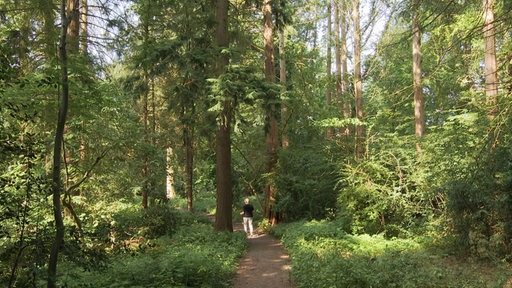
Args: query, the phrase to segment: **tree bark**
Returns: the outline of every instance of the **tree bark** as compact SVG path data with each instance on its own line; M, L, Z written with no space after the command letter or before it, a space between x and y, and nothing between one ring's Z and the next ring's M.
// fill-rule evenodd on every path
M140 115L143 127L143 140L146 144L150 144L152 135L150 119L150 95L152 86L151 67L149 61L149 56L145 50L144 53L146 54L142 64L143 72L143 79L142 79L144 88L141 97L141 115ZM151 171L149 151L142 151L142 166L141 171L142 185L141 192L142 196L141 203L142 209L147 209L149 206L149 195L151 187L150 178ZM150 17L149 11L146 11L147 14L143 16L142 21L143 30L142 41L144 46L150 45L151 41L150 21Z
M42 11L44 19L42 24L43 26L44 43L54 43L58 33L56 33L54 28L55 24L55 14L53 10L53 1L45 1L44 4L40 8ZM57 58L55 51L55 46L51 45L45 45L44 50L44 54L49 64L56 56Z
M61 177L61 157L64 133L65 126L68 108L69 90L67 52L67 31L68 19L66 13L66 0L62 0L60 10L62 26L61 31L59 49L59 55L61 67L61 84L62 88L60 100L57 127L55 133L53 157L52 187L53 207L53 211L55 223L55 238L51 249L48 268L47 288L56 288L57 265L59 252L64 241L64 225L62 216L61 199L63 188Z
M143 93L142 104L142 119L144 131L144 141L149 143L149 136L150 132L148 126L149 112L148 108L149 90L149 72L147 71L147 67L144 67L144 78L143 80L146 87ZM144 151L143 161L142 166L141 172L142 180L142 209L148 209L149 187L149 182L148 180L150 172L149 163L150 161L146 151ZM149 33L146 29L146 36Z
M80 46L82 54L87 55L88 53L88 39L89 35L88 30L88 16L89 10L88 1L86 0L81 0L81 9L80 20L81 34L82 34L80 42L81 42Z
M271 175L275 168L277 161L278 133L277 108L275 102L275 96L269 94L266 113L267 120L266 139L266 152L267 156L266 171L268 175ZM262 8L264 24L263 38L264 42L264 68L266 81L270 83L275 83L274 60L273 27L271 1L269 0L263 0L263 6ZM265 209L264 213L266 218L274 225L277 221L277 216L276 212L273 208L273 204L276 190L271 180L267 177L267 181L265 193Z
M340 21L341 37L341 68L342 86L343 108L343 115L344 119L348 119L352 117L351 108L351 98L349 92L348 94L349 88L348 67L347 35L348 33L348 25L347 21L348 9L347 0L341 0L341 17ZM348 136L350 133L350 126L347 125L343 134Z
M417 137L422 137L425 132L424 101L422 90L422 80L421 51L421 32L419 22L419 14L420 4L419 0L413 0L413 16L412 23L413 41L412 45L413 65L413 79L414 101L415 127L415 133ZM421 151L421 147L418 142L417 149Z
M332 104L332 88L331 84L332 72L332 35L331 37L332 31L332 0L329 0L327 6L328 4L327 11L327 31L326 64L326 104L329 109ZM327 138L332 138L334 135L334 129L330 127L327 130Z
M496 116L498 109L495 107L498 93L498 82L495 39L494 18L494 0L483 0L483 9L484 25L483 29L484 39L484 47L485 85L485 91L489 108L488 115L491 119Z
M341 35L340 31L341 29L340 18L344 16L340 16L340 1L336 0L334 3L334 23L335 33L334 31L335 39L335 74L336 92L336 96L338 107L339 113L345 116L343 112L343 98L342 75L342 64L341 55L342 51Z
M280 59L279 57L280 74L279 78L281 86L281 92L284 93L286 92L286 84L287 80L286 69L286 62L285 39L285 33L284 28L279 31L279 51ZM286 149L289 145L289 140L287 132L287 121L282 121L282 127L281 146ZM288 119L288 110L287 106L283 104L281 107L281 115L284 119Z
M183 132L185 151L185 175L186 177L185 182L187 197L187 207L188 211L193 211L193 150L193 129L191 123L185 123L183 128Z
M174 175L173 160L172 162L174 152L173 151L172 147L168 147L166 150L166 198L169 199L175 198L176 194L174 184Z
M232 220L232 203L231 162L231 140L230 136L231 130L230 126L231 118L231 104L230 100L225 98L222 104L222 110L219 117L218 129L216 135L216 185L217 191L216 208L216 217L214 226L217 231L233 231ZM227 55L222 50L229 48L228 29L228 0L216 0L216 19L217 23L216 36L216 41L218 52L216 67L216 72L218 79L225 73L229 60Z
M67 43L66 45L69 53L77 52L79 48L79 41L80 19L80 0L67 0L66 7L68 15L68 19L69 23L67 29Z
M360 4L359 0L352 0L353 8L353 14L352 12L354 27L354 86L355 90L356 110L356 115L357 119L361 122L363 121L363 96L362 85L361 62L361 38L359 8ZM362 124L358 124L356 128L356 156L361 158L364 154L364 128Z

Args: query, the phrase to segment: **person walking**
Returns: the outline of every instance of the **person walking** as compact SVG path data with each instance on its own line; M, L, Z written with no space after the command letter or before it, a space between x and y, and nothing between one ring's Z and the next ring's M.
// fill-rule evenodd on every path
M249 237L253 237L253 214L254 208L252 204L250 204L250 200L246 197L244 201L245 205L244 204L243 209L240 213L243 217L243 222L244 230L246 233L246 235L249 231Z

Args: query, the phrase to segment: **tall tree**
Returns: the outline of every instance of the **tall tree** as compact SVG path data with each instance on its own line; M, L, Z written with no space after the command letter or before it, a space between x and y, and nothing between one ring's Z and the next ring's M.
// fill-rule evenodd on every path
M347 15L349 15L348 10L347 0L340 0L341 2L340 22L341 38L341 65L342 89L343 115L344 119L348 119L352 117L351 108L351 98L349 92L348 64L347 36L348 32L348 26ZM348 124L343 132L346 136L350 134L350 129Z
M147 144L150 140L149 121L149 102L150 86L149 55L145 55L145 59L143 61L143 84L144 88L141 101L142 101L141 106L141 118L143 126L144 136L144 140ZM149 190L150 189L148 180L150 173L150 163L149 155L144 151L143 161L142 165L141 172L143 178L142 191L142 208L144 209L148 208ZM145 15L142 25L143 25L143 45L150 45L149 19L151 19L151 15ZM148 54L148 52L144 52L144 54Z
M80 18L80 0L67 0L66 7L68 14L68 20L69 22L67 30L67 41L68 53L73 53L78 51L79 45Z
M286 38L284 26L280 28L278 32L279 42L279 62L280 72L279 79L281 87L281 93L285 94L287 89L286 86L287 79L286 70L285 36ZM283 124L282 128L281 143L282 148L287 148L289 145L289 139L287 131L288 127L287 126L287 120L282 122ZM288 120L288 107L282 103L281 108L281 117Z
M60 83L62 87L61 91L58 118L55 133L53 156L52 189L53 205L53 211L55 223L55 236L50 255L48 266L47 288L56 288L57 265L59 252L64 241L64 225L62 216L61 199L63 188L61 177L61 167L63 138L68 108L69 90L67 49L67 32L69 20L66 10L66 0L62 0L60 8L61 24L61 31L59 47L59 54L61 69L61 76Z
M86 0L81 0L81 4L80 6L81 10L80 17L80 30L81 34L80 43L81 52L85 55L89 54L88 53L89 29L88 31L89 21L88 22L89 13L89 8L88 1Z
M329 109L332 104L332 87L331 83L332 73L332 32L332 7L333 1L329 0L327 4L327 31L326 64L326 104ZM329 127L327 131L327 137L331 139L334 135L334 128Z
M176 197L175 185L174 173L175 175L173 163L174 152L172 147L167 147L166 150L166 199L172 199Z
M221 100L221 110L218 121L218 129L216 135L216 189L217 189L215 229L219 231L232 231L232 201L231 156L231 121L232 105L230 99L224 94ZM229 18L228 17L228 0L216 0L216 40L217 52L216 73L219 80L220 81L227 68L229 61L227 50L229 46L228 29Z
M354 28L353 26L354 46L354 82L356 109L356 116L360 123L356 127L356 155L359 157L363 156L364 152L364 126L362 125L363 117L363 99L361 63L361 57L362 49L361 40L360 17L360 0L353 0L352 3L352 17Z
M194 155L194 128L192 123L192 112L186 112L187 108L193 108L193 99L188 101L183 96L182 98L183 102L192 102L190 105L183 103L182 106L183 111L182 114L182 122L183 138L185 150L185 185L187 197L187 207L188 211L193 211L193 177Z
M495 23L494 14L494 0L483 0L483 17L484 25L483 29L484 39L484 61L485 83L485 92L489 107L488 113L490 118L495 117L498 112L496 106L495 108L498 92L498 80L496 56L495 36L494 21Z
M412 36L413 74L414 105L415 123L415 132L416 136L421 137L424 135L425 131L424 102L423 96L422 89L422 80L421 57L421 33L419 21L419 14L420 4L419 0L413 0ZM418 142L417 149L422 150L420 145Z
M269 176L274 171L277 161L278 137L278 109L277 109L275 92L270 89L267 92L266 115L267 120L266 129L266 156L267 158L266 171ZM262 7L264 27L263 33L264 55L264 66L265 78L268 83L271 84L275 83L274 58L273 26L272 15L272 8L270 0L263 0L263 7ZM270 178L267 178L267 183L265 191L265 209L264 213L266 218L274 225L277 221L277 215L275 209L273 209L273 204L276 191L275 187Z
M341 114L343 114L343 99L342 94L343 96L342 77L342 58L341 60L342 52L342 44L341 33L340 35L341 29L340 18L344 18L343 10L340 14L341 2L344 0L336 0L334 3L334 26L335 30L334 35L335 39L334 44L335 42L335 73L336 93L336 97L338 105L338 109Z

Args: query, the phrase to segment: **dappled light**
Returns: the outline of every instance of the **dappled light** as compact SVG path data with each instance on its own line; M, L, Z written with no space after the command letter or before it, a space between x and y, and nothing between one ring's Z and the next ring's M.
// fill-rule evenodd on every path
M273 288L396 287L447 288L512 287L512 0L423 1L419 0L58 0L0 0L0 287L95 288L155 287L162 288Z

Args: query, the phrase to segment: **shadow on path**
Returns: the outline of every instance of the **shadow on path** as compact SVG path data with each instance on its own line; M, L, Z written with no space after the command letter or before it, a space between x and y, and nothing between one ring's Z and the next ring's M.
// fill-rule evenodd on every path
M290 282L289 278L291 267L289 263L289 258L280 241L271 235L265 234L260 234L248 239L249 243L249 247L247 255L239 261L239 266L233 287L238 288L290 288L294 287ZM235 227L236 230L241 228Z
M290 273L291 267L289 263L289 258L280 241L272 235L256 233L254 236L248 239L249 245L247 254L239 260L239 265L236 276L233 283L233 288L292 288L296 287L290 281ZM233 225L234 231L243 231L243 224L234 221ZM214 224L215 219L215 215L207 215Z

